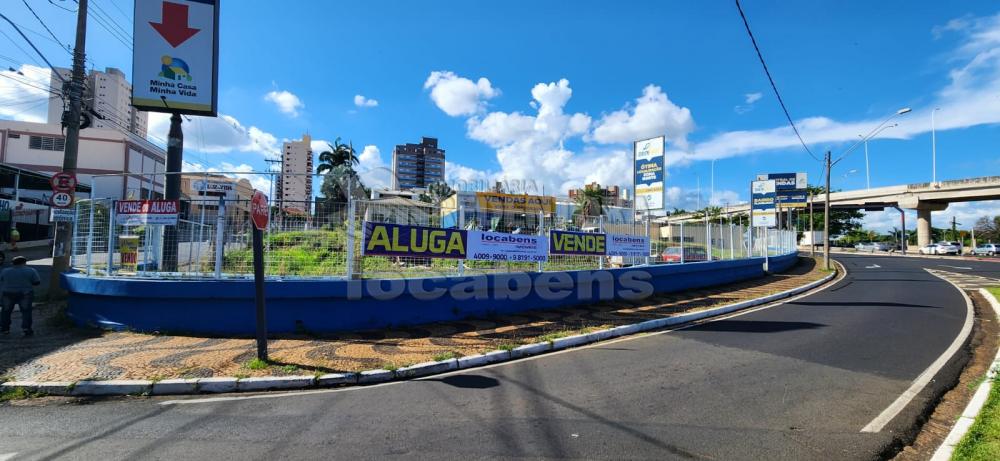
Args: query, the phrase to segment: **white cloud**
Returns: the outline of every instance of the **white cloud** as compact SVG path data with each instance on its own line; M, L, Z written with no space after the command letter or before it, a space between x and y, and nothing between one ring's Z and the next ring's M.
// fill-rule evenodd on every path
M51 70L27 64L23 64L16 71L6 70L0 70L3 76L0 80L0 117L21 121L36 122L47 122L48 103L62 104L58 97L51 99L54 95L45 89L50 87Z
M391 166L385 163L381 156L380 149L374 145L366 145L358 156L359 162L357 169L359 176L366 186L370 188L391 188L392 184L392 173Z
M469 79L461 77L449 71L432 71L424 85L424 89L430 89L430 97L440 109L450 116L472 115L484 110L486 100L496 97L500 94L500 90L493 87L488 79L480 78L475 82Z
M297 95L285 90L279 91L276 90L268 92L265 96L265 100L274 103L281 112L293 117L297 117L299 114L299 110L305 106Z
M593 130L592 139L600 143L630 143L636 140L662 135L666 135L668 141L683 149L688 147L687 136L696 128L690 109L676 105L671 101L658 85L649 85L643 89L643 94L635 100L635 104L603 116Z
M755 92L751 93L744 94L745 105L740 105L734 106L734 112L741 115L751 111L755 108L754 103L761 99L764 95L760 92Z
M245 127L235 118L226 114L220 114L219 117L191 117L190 121L183 121L184 148L210 154L236 152L255 152L265 155L269 155L280 152L281 144L275 136L255 126ZM155 112L150 112L148 119L148 133L150 138L161 145L165 142L169 130L170 114Z
M358 94L354 96L354 103L356 107L366 108L377 107L379 103L377 100L367 98L362 95Z
M749 93L745 94L745 104L752 104L761 99L763 96L761 92L756 92L752 93Z

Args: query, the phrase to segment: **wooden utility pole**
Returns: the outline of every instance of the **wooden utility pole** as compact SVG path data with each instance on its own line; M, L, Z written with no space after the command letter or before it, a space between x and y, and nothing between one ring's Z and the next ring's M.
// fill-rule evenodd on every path
M830 191L831 161L831 152L827 150L825 157L825 191L824 214L824 267L826 270L830 270L830 236L829 232L830 222Z

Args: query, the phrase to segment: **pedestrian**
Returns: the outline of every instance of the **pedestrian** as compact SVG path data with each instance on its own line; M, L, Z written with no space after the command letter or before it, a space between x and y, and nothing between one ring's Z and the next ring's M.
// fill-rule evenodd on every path
M32 305L34 293L34 287L42 283L36 269L26 266L27 260L24 256L18 256L12 259L12 266L4 269L0 273L0 284L2 284L2 310L0 310L0 334L8 334L11 322L11 317L15 304L19 306L19 310L22 318L21 325L24 336L32 336Z

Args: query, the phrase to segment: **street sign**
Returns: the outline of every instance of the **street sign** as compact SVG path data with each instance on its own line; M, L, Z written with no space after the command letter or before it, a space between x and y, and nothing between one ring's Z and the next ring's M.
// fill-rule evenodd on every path
M50 198L50 203L53 207L60 208L66 208L70 207L73 203L74 199L73 195L67 192L55 192Z
M75 210L68 208L50 208L50 222L75 222Z
M751 225L754 227L774 227L776 224L776 188L774 180L758 180L751 183Z
M268 197L258 190L255 190L251 200L251 219L254 225L257 230L263 230L267 228L269 217Z
M77 177L72 173L64 172L60 172L53 175L50 179L50 183L51 187L54 192L68 192L72 193L76 189L77 183Z
M808 182L806 173L772 173L770 174L757 174L757 180L774 180L778 203L779 207L783 209L788 208L803 208L807 206L808 198Z
M219 0L143 0L135 2L133 41L133 82L132 105L141 110L211 116L217 115L218 34Z

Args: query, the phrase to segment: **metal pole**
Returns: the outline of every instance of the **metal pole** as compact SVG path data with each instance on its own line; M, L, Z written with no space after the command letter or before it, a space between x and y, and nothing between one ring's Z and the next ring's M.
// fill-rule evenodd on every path
M766 273L769 269L769 237L768 233L769 229L768 227L764 227L763 229L765 246L764 244L764 269Z
M87 270L86 272L88 276L92 274L92 260L93 238L94 215L95 201L93 197L93 185L91 187L90 210L88 222L87 253ZM93 178L91 182L93 184Z
M539 213L538 230L537 234L540 236L546 236L544 226L544 211L540 209ZM537 271L541 273L544 269L544 262L540 260L537 264Z
M814 222L813 215L814 211L813 208L814 204L813 201L814 199L812 191L810 191L809 198L809 226L810 256L814 258L815 256L815 243Z
M711 223L708 217L707 210L705 213L706 237L707 259L709 262L713 260L712 255L712 244L711 227Z
M730 227L730 259L733 260L735 259L735 249L734 230L734 226L731 221L729 225Z
M463 204L460 199L456 196L456 201L458 204L458 223L459 229L464 229L465 224L464 215L464 208ZM457 265L458 276L464 276L464 261L459 258Z
M355 246L356 234L355 236L356 202L352 195L348 193L348 218L346 224L346 260L345 264L346 272L346 279L351 280L354 276L354 264ZM352 178L348 176L348 190L350 190Z
M199 234L197 246L197 253L198 257L197 261L198 268L197 272L201 272L202 261L201 246L204 239L204 229L205 225L204 221L205 215L205 209L206 205L205 203L204 196L202 196L199 201L200 211L199 230ZM204 180L207 182L207 173Z
M598 218L599 228L599 232L604 233L604 218L603 214L598 216L599 220ZM604 268L604 258L603 256L599 256L599 261L598 268L603 270ZM633 218L634 220L634 215Z
M830 271L830 236L829 232L830 218L830 180L832 163L831 165L831 152L827 150L825 157L825 191L824 214L824 268Z
M164 199L169 200L180 200L181 175L183 152L183 132L181 126L182 120L180 114L175 112L170 119L170 127L168 132ZM177 226L166 226L164 234L165 245L163 251L163 270L168 273L177 271L178 237Z
M63 90L68 91L69 105L68 114L64 114L66 129L65 144L62 171L73 174L76 172L79 147L79 137L85 74L85 50L86 38L87 0L78 0L76 32L71 80ZM72 239L74 223L61 222L56 224L57 228L62 227L63 231L57 234L59 238L55 239L54 248L61 248L63 253L54 255L50 281L50 297L61 297L65 295L65 291L60 287L59 280L60 274L68 269L72 252Z
M214 275L216 279L221 279L222 275L223 257L225 243L224 239L226 223L226 207L224 197L220 197L216 220L216 234L215 257L215 273Z
M865 153L866 173L866 189L870 189L870 171L869 160L868 141L869 140L865 139L864 144Z
M934 108L931 113L932 137L932 182L936 184L936 136L935 117L935 113L940 108Z
M268 359L267 336L267 325L265 299L264 282L263 230L257 229L256 226L252 226L254 278L255 282L256 326L256 336L257 358L266 362Z
M650 248L652 248L652 241L650 233L651 233L651 225L650 220L648 215L645 215L645 234L650 244ZM645 264L649 266L652 262L651 257L652 256L647 253L645 260Z
M114 243L115 234L116 204L116 200L111 200L111 206L109 212L109 227L107 243L108 243L107 254L107 268L106 275L111 277L113 269Z
M680 236L680 245L681 249L680 262L681 264L685 263L684 240L684 224L683 220L680 224L680 228L679 232Z

